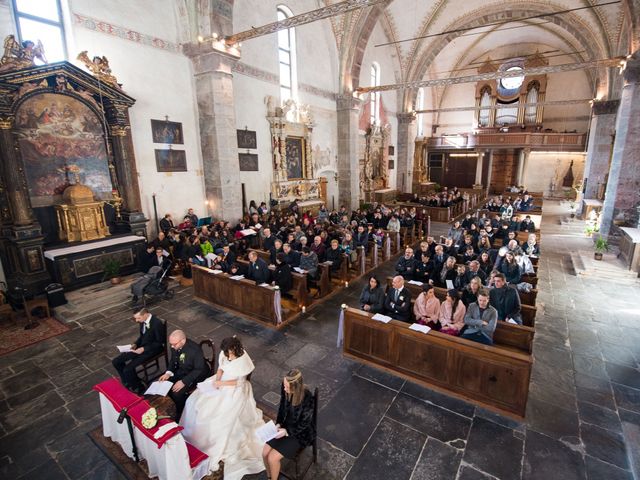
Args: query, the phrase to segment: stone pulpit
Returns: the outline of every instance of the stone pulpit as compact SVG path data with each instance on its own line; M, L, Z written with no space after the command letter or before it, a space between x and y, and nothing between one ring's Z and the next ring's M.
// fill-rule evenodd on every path
M103 208L104 201L95 201L92 190L87 186L77 183L66 188L63 193L63 204L55 205L60 240L69 242L93 240L103 238L109 234Z

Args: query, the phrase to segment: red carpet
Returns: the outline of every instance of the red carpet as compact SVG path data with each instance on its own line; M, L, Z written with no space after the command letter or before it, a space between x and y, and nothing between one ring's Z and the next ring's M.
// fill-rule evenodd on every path
M38 319L39 326L29 330L23 329L27 322L26 318L17 315L16 322L4 318L0 320L0 356L61 334L71 330L68 326L53 318Z

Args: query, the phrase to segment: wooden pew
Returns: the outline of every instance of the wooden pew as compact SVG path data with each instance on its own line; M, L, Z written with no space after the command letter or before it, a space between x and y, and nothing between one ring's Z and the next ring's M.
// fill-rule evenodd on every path
M425 334L410 330L408 324L393 320L387 324L371 320L372 314L352 308L346 308L344 318L344 342L343 351L346 356L394 373L405 378L474 402L494 411L521 418L525 415L533 357L525 351L516 351L512 348L485 345L435 331Z
M307 275L292 271L292 276L293 282L292 289L288 292L281 292L284 293L290 293L295 297L300 307L307 307L310 303L308 291ZM248 269L250 262L246 260L236 259L237 263ZM269 267L270 271L274 271L276 266L270 265Z
M263 287L256 285L254 281L245 279L239 280L234 280L226 273L213 274L211 269L194 265L192 267L194 294L196 298L233 311L262 324L279 329L294 316L289 312L289 317L285 317L286 311L282 311L282 323L278 323L275 301L276 289L269 287Z

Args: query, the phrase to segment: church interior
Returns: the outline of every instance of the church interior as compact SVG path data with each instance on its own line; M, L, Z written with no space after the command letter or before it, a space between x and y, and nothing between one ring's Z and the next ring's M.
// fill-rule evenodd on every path
M634 303L640 288L640 0L461 1L453 0L0 0L0 257L0 477L19 479L265 479L269 478L435 480L640 479L640 307Z

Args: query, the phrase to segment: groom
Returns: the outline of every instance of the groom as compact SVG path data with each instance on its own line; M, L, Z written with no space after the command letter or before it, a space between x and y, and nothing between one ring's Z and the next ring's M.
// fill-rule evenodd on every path
M202 350L198 344L191 340L187 339L185 333L180 330L176 330L169 336L169 342L172 350L167 372L158 379L160 381L170 381L174 384L168 395L174 402L176 406L176 421L179 421L186 402L187 396L195 385L210 376L211 373L209 367L205 361Z

